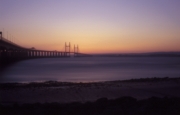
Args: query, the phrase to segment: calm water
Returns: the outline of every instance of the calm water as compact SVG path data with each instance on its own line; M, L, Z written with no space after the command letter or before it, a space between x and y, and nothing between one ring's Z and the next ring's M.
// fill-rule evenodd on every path
M57 81L80 82L90 82L99 81L118 80L122 80L134 78L160 77L180 77L180 58L176 57L84 57L80 58L53 58L35 59L22 61L15 64L11 66L0 72L0 82L31 82L50 81L48 80Z

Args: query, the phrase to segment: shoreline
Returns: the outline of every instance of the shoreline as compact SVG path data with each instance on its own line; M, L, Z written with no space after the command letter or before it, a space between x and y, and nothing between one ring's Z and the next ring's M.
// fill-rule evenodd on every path
M126 83L131 82L152 82L165 81L172 80L170 81L180 80L180 77L171 77L173 78L167 77L153 77L149 78L138 78L123 80L119 80L105 81L89 82L74 82L58 81L54 81L50 80L46 81L28 82L0 82L0 88L3 87L9 86L11 85L15 87L22 86L22 87L25 86L34 86L32 85L36 86L40 85L41 86L45 86L49 87L54 86L71 85L86 84L94 84L109 83L119 83L128 82Z
M137 99L138 100L147 99L154 96L162 98L163 97L180 97L180 78L171 78L166 77L162 78L144 78L138 79L111 81L100 82L86 83L74 83L66 82L48 81L40 83L35 82L29 83L0 83L0 103L3 104L11 104L16 103L20 104L29 103L50 103L55 102L60 103L64 103L79 102L84 103L88 101L93 102L100 98L115 99L120 97L129 96Z
M0 83L0 113L4 115L15 115L13 114L22 115L41 115L51 115L49 114L58 115L111 115L109 114L117 115L121 114L126 115L130 115L134 114L141 115L179 115L180 113L180 78L170 78L166 77L164 78L149 78L137 79L112 81L89 83L74 83L66 82L48 81L40 83L35 82L31 83Z

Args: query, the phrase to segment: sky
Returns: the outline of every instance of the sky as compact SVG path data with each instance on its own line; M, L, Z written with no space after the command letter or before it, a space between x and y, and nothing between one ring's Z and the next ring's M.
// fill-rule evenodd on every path
M180 0L0 0L0 31L2 31L4 37L24 47L30 48L35 47L35 49L65 51L64 44L71 42L71 50L73 50L73 46L78 44L80 52L85 53L132 53L155 52L159 52L180 51Z

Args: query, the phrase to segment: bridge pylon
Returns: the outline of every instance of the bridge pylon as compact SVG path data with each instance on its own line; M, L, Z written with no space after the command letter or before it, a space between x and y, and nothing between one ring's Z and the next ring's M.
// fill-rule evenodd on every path
M0 32L1 40L2 38L2 32Z
M74 44L74 57L78 56L79 49L78 44L76 47Z
M70 57L71 48L70 41L68 46L65 41L65 53L67 57L67 53Z

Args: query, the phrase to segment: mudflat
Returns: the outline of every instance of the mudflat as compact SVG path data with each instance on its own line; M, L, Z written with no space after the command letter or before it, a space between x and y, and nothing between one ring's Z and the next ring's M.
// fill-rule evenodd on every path
M15 103L19 104L30 103L51 103L55 102L60 103L66 103L79 102L84 103L88 101L93 102L100 98L114 99L122 97L129 96L137 99L138 100L147 99L154 96L155 97L180 97L180 78L148 78L144 79L135 79L120 81L95 82L93 83L70 83L66 82L50 81L39 83L1 83L0 86L0 103L3 104L11 104Z

